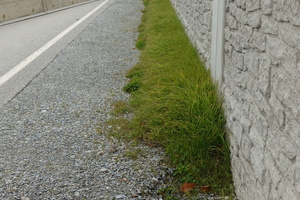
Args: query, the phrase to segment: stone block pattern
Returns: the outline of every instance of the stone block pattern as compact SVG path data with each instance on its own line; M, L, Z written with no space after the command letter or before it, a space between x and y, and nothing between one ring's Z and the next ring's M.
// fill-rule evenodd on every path
M209 61L211 53L211 35L212 13L212 0L170 0L177 13L191 41L197 49L200 55L204 61Z
M237 195L240 200L300 200L300 194L300 0L226 0L225 39L223 78L221 89L224 96L224 106L227 119L227 125L230 138L233 177ZM211 17L205 22L203 13L211 13L211 1L205 0L189 1L177 0L176 9L185 26L190 38L199 50L199 53L209 61L210 57L210 23Z
M222 88L225 99L225 107L232 149L232 167L237 194L240 199L295 199L300 199L300 181L299 177L300 157L300 91L299 87L300 77L300 37L300 5L298 0L227 0L226 8L225 45L224 80Z

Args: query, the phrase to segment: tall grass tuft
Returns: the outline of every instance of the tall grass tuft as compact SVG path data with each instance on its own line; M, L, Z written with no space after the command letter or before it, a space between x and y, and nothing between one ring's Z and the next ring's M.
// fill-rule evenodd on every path
M135 119L131 121L132 134L136 137L161 145L165 148L171 162L175 166L178 178L182 182L193 182L204 185L211 185L215 191L227 193L231 192L230 154L226 139L225 120L222 108L222 99L218 96L217 87L211 79L210 73L200 60L197 52L190 42L169 1L170 0L144 0L145 8L140 29L140 36L137 42L137 48L142 50L140 61L127 75L131 80L124 90L132 93L131 105L135 113Z

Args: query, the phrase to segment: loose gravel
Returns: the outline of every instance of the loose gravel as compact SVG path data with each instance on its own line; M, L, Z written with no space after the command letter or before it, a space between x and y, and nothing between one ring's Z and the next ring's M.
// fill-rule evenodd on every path
M136 39L138 35L138 27L142 15L143 3L139 0L115 0L105 12L100 15L41 72L28 86L13 99L0 109L0 199L17 200L29 200L48 199L52 200L87 199L163 199L158 190L165 187L166 177L173 172L163 164L164 153L162 149L140 145L136 146L143 152L135 161L127 156L128 150L127 144L101 134L97 130L109 119L113 101L120 100L128 100L128 95L121 91L126 82L125 73L130 68L138 61L139 51L134 48Z

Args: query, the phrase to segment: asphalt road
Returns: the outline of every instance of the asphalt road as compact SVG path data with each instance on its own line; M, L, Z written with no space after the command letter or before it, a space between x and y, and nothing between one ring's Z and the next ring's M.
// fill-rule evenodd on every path
M110 1L104 3L104 0L100 0L98 1L91 1L87 3L59 10L46 14L32 16L26 20L14 21L12 23L0 24L0 103L0 107L13 98L17 94L56 57L56 55L80 33L93 19L101 14L111 3ZM6 73L13 69L26 59L33 54L72 25L80 20L84 20L74 28L57 41L50 43L53 45L48 48L46 48L42 54L34 57L35 58L31 63L22 65L22 70L21 70L13 76ZM101 6L95 13L89 13L98 6ZM92 14L86 20L81 19L88 14L88 13ZM4 79L1 84L1 78Z

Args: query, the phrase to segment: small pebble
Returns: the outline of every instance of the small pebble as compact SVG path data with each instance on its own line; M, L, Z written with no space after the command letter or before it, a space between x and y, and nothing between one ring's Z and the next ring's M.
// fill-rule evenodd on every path
M102 168L98 171L102 172L106 172L109 171L105 168Z

